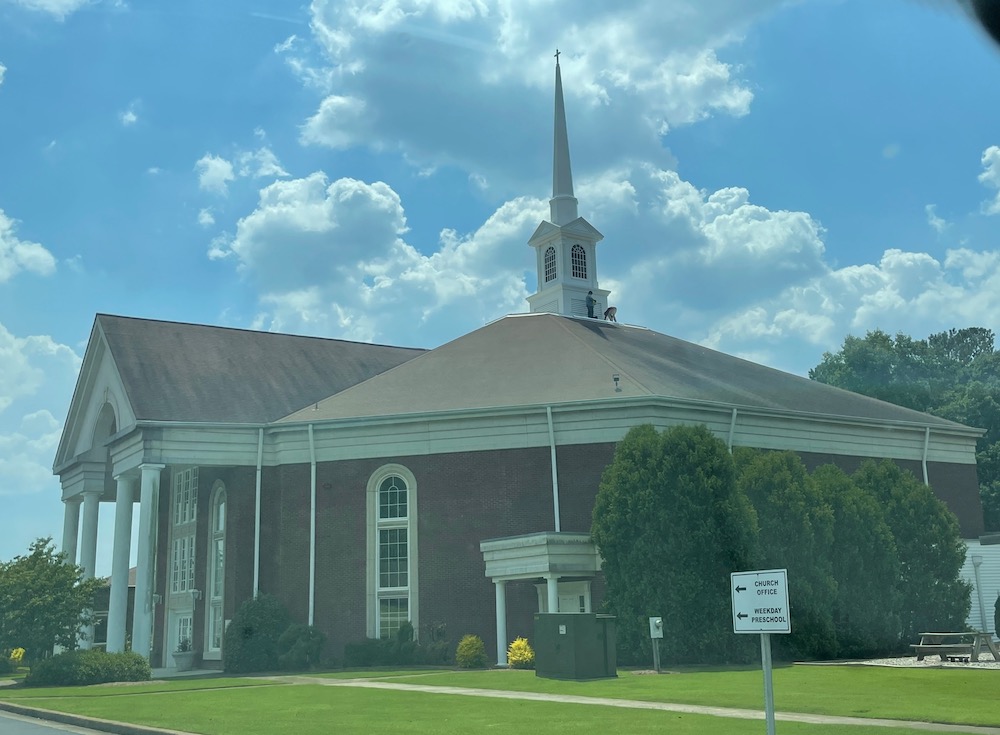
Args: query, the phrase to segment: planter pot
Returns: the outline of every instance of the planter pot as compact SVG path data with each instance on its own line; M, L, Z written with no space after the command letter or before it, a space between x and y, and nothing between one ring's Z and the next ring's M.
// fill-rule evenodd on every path
M184 652L175 652L172 654L175 664L176 670L180 672L189 671L193 668L193 664L195 655L195 651L186 651Z

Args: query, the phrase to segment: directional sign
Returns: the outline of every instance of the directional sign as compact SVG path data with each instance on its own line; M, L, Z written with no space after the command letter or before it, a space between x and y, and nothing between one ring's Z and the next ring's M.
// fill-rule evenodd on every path
M731 573L731 581L733 624L734 633L791 633L787 585L787 571L783 569Z

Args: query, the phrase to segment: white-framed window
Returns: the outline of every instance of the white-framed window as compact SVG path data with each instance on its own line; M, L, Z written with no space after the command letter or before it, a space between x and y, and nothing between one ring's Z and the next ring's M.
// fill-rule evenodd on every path
M580 244L574 244L571 250L571 257L572 275L574 278L587 279L587 261L585 249Z
M181 615L176 618L176 634L177 636L175 648L180 645L181 642L186 640L188 643L188 650L190 650L190 644L192 643L193 625L193 615Z
M187 535L173 539L171 552L171 593L187 592L194 589L195 570L194 565L195 561L194 557L195 539L193 535Z
M548 247L544 253L544 281L547 282L554 280L557 276L556 261L556 253L554 247Z
M392 464L382 467L371 476L367 487L368 547L368 636L375 638L391 638L407 620L417 629L417 604L416 481L411 472L404 467Z
M198 482L198 467L193 467L182 470L176 471L173 478L173 513L174 525L184 525L196 521Z
M224 483L217 481L212 490L210 506L210 520L208 532L208 549L206 574L207 586L206 596L207 602L207 609L205 645L206 653L221 653L224 631L224 621L223 612L225 584L226 536L226 513L227 493Z
M198 494L198 467L173 470L171 503L173 523L171 531L171 551L169 576L170 592L173 594L185 592L195 589L195 540Z

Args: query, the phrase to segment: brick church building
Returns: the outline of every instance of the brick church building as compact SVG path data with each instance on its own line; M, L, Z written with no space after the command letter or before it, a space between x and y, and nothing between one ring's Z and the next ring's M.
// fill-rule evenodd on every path
M406 620L420 632L443 623L451 639L478 633L502 659L508 640L529 632L535 611L588 612L600 605L600 558L589 537L593 499L616 444L633 425L704 424L730 445L795 450L810 467L832 462L850 471L866 458L890 457L928 483L957 516L966 539L983 533L974 451L978 430L807 380L636 326L599 319L610 293L598 287L596 246L603 236L576 211L560 73L556 64L553 186L549 215L528 241L537 254L538 286L525 313L504 317L436 349L423 350L106 315L97 315L54 463L65 503L63 549L90 574L94 574L100 502L116 503L107 650L123 650L128 627L134 649L165 667L180 640L190 640L203 667L218 668L225 625L242 602L260 591L277 595L297 620L320 627L337 657L346 643L390 635ZM134 504L138 512L134 613L126 620ZM588 296L595 301L595 318L588 317Z

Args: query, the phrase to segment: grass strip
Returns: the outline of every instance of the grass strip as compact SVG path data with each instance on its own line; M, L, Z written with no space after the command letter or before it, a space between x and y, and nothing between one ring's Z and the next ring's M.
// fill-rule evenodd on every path
M265 686L286 686L277 682L270 682L248 677L207 677L195 679L177 679L142 682L117 683L70 687L17 687L0 689L0 700L14 701L26 704L25 700L60 698L75 699L128 697L141 694L156 694L177 692Z
M980 669L916 669L858 666L817 666L799 665L775 668L773 672L775 706L778 711L979 725L1000 726L1000 708L996 708L996 693L1000 678L1000 672ZM538 678L530 671L507 671L453 672L407 678L394 678L393 682L559 694L756 709L763 708L763 674L758 670L687 671L675 674L639 675L622 672L618 678L578 682Z
M111 720L211 735L271 735L276 732L292 732L298 735L369 735L374 731L422 735L455 735L473 732L521 735L527 730L541 734L585 730L589 732L670 733L674 735L759 735L763 727L762 721L549 702L511 701L400 691L382 691L314 685L257 688L233 687L227 689L178 691L170 695L167 707L163 697L149 692L128 697L38 698L31 703L36 706ZM783 722L780 726L782 735L886 735L885 727L813 725ZM893 735L918 735L921 731L903 728L892 730Z

